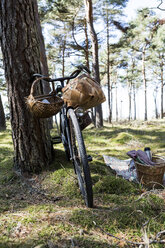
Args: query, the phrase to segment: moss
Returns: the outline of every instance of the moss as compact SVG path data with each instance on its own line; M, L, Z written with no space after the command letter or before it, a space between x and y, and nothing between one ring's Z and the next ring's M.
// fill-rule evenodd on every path
M143 129L141 131L141 125L132 125L129 123L111 125L105 124L107 126L101 129L90 128L85 130L85 138L87 138L87 153L93 156L93 160L90 164L94 193L94 209L87 209L81 196L76 177L72 164L66 160L64 150L62 144L55 145L55 159L51 166L51 170L43 172L41 175L37 175L36 180L30 182L31 185L45 193L46 197L35 192L29 190L17 177L13 177L12 168L12 162L13 150L11 138L11 132L5 131L0 133L0 234L0 247L29 248L41 244L48 246L47 241L51 240L53 244L59 247L71 247L71 237L73 238L75 246L87 248L90 247L119 247L117 239L109 238L96 226L93 223L94 220L102 229L119 237L124 237L129 240L141 242L143 234L141 231L142 225L148 221L147 230L147 235L152 238L158 232L164 229L165 222L164 205L164 201L154 194L147 194L139 200L141 193L145 190L132 183L121 178L116 178L112 172L105 164L102 155L105 154L123 159L127 158L128 145L133 144L132 141L141 140L141 146L149 144L153 151L159 149L160 155L165 153L164 141L165 137L164 132L164 125L156 121L156 124L150 125L142 123ZM22 231L28 231L22 236L13 236L14 230L18 223L21 223ZM157 244L153 244L153 248L163 248ZM52 201L55 197L60 197L57 202ZM80 230L84 233L80 236Z
M118 134L117 137L113 138L112 141L113 142L120 143L121 144L125 144L134 139L134 136L130 134L125 132L122 132Z
M106 164L102 163L103 164L99 163L101 162L95 163L95 160L94 163L90 165L91 174L92 173L97 174L103 176L111 173L110 172L110 171L108 167L104 165Z
M88 210L84 210L82 209L80 210L75 210L73 211L71 216L69 220L71 222L80 226L89 230L90 229L94 226L93 221L95 220L96 222L97 216L96 219L93 215L92 211ZM98 219L99 221L99 218Z
M133 184L121 178L116 178L113 176L103 176L94 186L94 192L96 193L100 193L117 194L115 195L123 194L127 194L132 193L136 191L136 189L133 185Z

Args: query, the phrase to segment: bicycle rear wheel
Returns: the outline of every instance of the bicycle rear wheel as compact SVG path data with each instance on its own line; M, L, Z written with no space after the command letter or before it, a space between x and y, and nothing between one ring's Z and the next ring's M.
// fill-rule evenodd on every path
M80 128L76 115L73 109L69 109L68 112L70 135L72 151L72 155L74 167L75 167L75 171L77 175L79 187L85 202L86 206L92 208L93 206L93 198L92 183L88 161L86 153L86 149L84 143L83 137Z
M70 161L70 155L68 141L66 137L67 137L66 131L65 118L63 114L61 112L60 114L60 128L61 138L64 148L64 149L66 156L67 160Z

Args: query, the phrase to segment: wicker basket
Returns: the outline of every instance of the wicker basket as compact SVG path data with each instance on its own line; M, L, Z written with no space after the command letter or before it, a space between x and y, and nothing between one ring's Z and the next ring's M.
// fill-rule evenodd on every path
M146 165L136 162L138 161L133 161L135 162L135 166L137 171L137 174L139 182L145 185L150 188L154 186L156 187L160 187L163 183L163 178L165 170L165 159L162 158L158 156L154 156L151 160L157 164L154 166Z
M49 79L44 77L45 78L39 78L33 82L31 89L30 94L26 100L26 102L31 112L38 118L48 118L58 113L60 110L64 102L61 98L57 96L55 90L51 93L52 94L46 95L34 96L34 87L40 80L45 79ZM43 100L47 100L47 103L43 102ZM54 90L54 87L53 88Z

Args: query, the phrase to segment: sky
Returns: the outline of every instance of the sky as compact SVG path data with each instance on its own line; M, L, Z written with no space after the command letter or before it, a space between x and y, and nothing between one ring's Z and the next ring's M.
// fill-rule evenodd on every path
M153 8L153 9L160 17L165 19L165 11L162 11L156 8L160 4L161 0L129 0L127 4L127 6L124 10L124 14L126 15L126 19L127 21L131 21L131 19L135 18L136 12L136 10L142 8L146 7ZM142 117L143 115L143 114L141 110L143 109L143 105L141 105L140 108L139 112L139 116L137 117ZM164 9L165 9L165 0L164 0L162 5L160 7ZM7 98L3 96L2 97L3 101L6 102L7 102ZM152 116L153 112L152 113L151 111L150 116ZM118 111L122 112L122 109ZM122 113L119 115L123 115ZM152 108L150 109L153 109L153 105ZM125 96L126 98L128 97L126 96ZM142 104L144 104L143 101Z
M124 14L126 15L126 21L130 21L135 18L137 9L148 7L152 9L153 7L153 11L161 18L165 18L165 0L164 0L162 5L159 7L164 8L164 11L158 9L157 6L162 2L159 0L129 0L127 4L127 6L124 10ZM121 88L118 92L118 109L119 119L128 118L128 94L126 89ZM143 120L144 118L144 94L143 90L139 91L136 96L138 104L137 109L137 118ZM155 108L153 98L153 94L152 90L148 87L147 91L148 91L147 97L148 107L148 117L149 119L154 118L154 110ZM103 105L104 113L103 111L104 118L107 118L108 114L107 102L106 101ZM160 111L160 105L159 96L157 100L158 107L159 113ZM114 109L113 108L114 117L115 119L115 98L113 103ZM107 93L105 90L106 97L107 99Z
M153 8L153 9L157 14L163 18L164 17L165 19L165 11L160 10L156 7L162 2L159 0L129 0L127 4L127 6L124 11L125 15L126 13L127 19L128 21L129 19L129 21L134 18L136 14L136 10L142 8L146 7ZM164 0L160 7L165 9L165 0Z

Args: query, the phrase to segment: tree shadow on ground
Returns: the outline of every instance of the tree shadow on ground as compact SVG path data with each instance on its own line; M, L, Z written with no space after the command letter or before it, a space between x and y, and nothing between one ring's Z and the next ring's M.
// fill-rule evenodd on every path
M108 247L115 248L119 246L117 244L120 242L115 242L107 238L107 240L103 241L99 240L95 240L89 237L83 237L78 236L74 237L68 237L68 239L61 239L58 243L57 241L53 241L53 237L49 237L45 238L49 241L45 242L38 242L31 240L30 240L23 242L17 243L11 242L13 243L7 242L0 242L0 247L3 248L33 248L37 247L46 248L52 248L50 247L57 248L61 248L63 247L68 248L72 247L91 248L110 248ZM131 247L127 244L126 246L121 246L124 247ZM98 239L99 239L99 237L95 238ZM48 240L50 239L51 241Z

